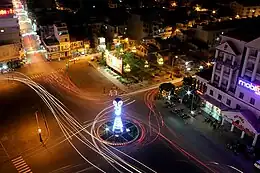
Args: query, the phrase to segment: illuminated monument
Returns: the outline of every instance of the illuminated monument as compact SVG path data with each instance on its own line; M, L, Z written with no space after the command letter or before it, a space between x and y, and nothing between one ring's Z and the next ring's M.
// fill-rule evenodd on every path
M123 102L121 98L115 98L113 102L114 108L113 116L108 116L108 119L101 123L97 129L98 138L100 138L103 143L110 145L124 145L129 144L133 142L139 138L140 134L140 125L137 121L133 122L131 119L127 118L124 115L123 120L121 115L122 113L122 108Z
M121 117L121 109L123 104L123 100L122 102L121 98L116 98L113 102L115 113L114 111L115 117L113 125L112 130L114 133L123 133L124 129L123 128L123 123Z

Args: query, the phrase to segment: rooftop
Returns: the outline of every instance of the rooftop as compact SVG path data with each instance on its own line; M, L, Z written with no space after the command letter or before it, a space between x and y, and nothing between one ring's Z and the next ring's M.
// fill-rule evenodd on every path
M248 22L253 19L234 19L235 20L230 20L219 22L209 23L211 24L205 25L204 24L203 29L208 31L212 31L223 30L231 28L237 28L246 23L250 23Z
M57 39L53 36L54 37L51 37L44 39L44 41L47 46L59 45L59 43Z
M196 75L208 81L211 80L211 79L213 68L208 68L210 69L205 69L200 72L196 73Z

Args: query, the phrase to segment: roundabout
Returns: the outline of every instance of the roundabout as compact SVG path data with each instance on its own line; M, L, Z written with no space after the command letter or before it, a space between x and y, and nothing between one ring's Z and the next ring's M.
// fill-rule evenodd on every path
M98 127L97 132L98 136L102 142L109 145L120 146L126 145L131 143L139 139L141 132L139 125L137 125L129 120L122 120L123 127L123 131L115 130L113 132L113 120L111 119L102 124Z
M105 120L98 126L97 131L97 135L100 140L101 141L106 144L111 145L117 146L121 146L129 144L137 140L140 136L141 128L139 124L137 123L128 119L122 119L121 115L123 102L121 98L117 98L113 101L114 109L114 118L110 118Z

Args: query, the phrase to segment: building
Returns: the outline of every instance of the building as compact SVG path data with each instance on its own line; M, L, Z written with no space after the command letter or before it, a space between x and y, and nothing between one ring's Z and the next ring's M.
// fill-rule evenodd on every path
M78 55L83 55L85 54L85 50L84 43L82 39L74 39L76 40L71 39L70 46L70 52L72 56L73 57L80 56Z
M20 32L19 27L18 20L13 13L13 9L11 8L3 8L2 10L0 5L0 42L2 43L9 44L16 43L20 43L21 41Z
M10 68L15 68L20 66L21 64L21 50L22 46L21 43L21 39L19 27L18 20L14 13L12 3L1 3L0 6L0 71L2 72L9 69Z
M239 15L241 17L256 17L260 15L260 3L259 1L249 0L244 1L238 0L236 1L235 1L230 4L231 8L235 14L235 15Z
M60 51L60 45L58 40L53 36L52 37L48 37L44 39L43 40L42 42L44 46L47 51L47 59L50 60L60 59L61 58Z
M129 37L136 40L140 41L142 38L150 36L158 36L160 32L161 25L160 21L151 19L153 18L149 14L143 13L135 13L131 14L128 20L127 25L127 29Z
M64 23L56 23L52 25L41 26L40 28L42 41L45 48L48 52L48 57L50 60L57 59L75 57L80 55L84 55L89 49L90 45L89 46L89 42L86 41L82 28L76 28L68 30L67 25Z
M21 58L20 56L21 46L18 42L17 44L12 44L0 45L0 70L1 72L10 68L16 68L21 66Z
M70 52L70 38L68 29L66 23L57 23L53 25L54 33L54 35L59 42L60 46L60 54L61 58L70 56L71 55Z
M201 95L204 103L202 109L209 115L223 123L228 122L231 124L231 131L233 131L235 127L242 131L241 138L246 134L254 137L253 144L255 146L258 135L260 132L260 98L259 100L260 91L259 87L260 83L260 62L259 64L260 56L260 35L257 30L255 32L244 29L239 29L228 33L225 35L221 36L221 42L216 48L215 57L215 61L211 75L211 77L206 77L201 73L196 75L197 82L196 85L197 92ZM206 76L208 76L208 71Z
M219 43L219 36L233 30L246 26L252 26L259 22L259 18L248 18L246 19L236 19L225 21L214 23L212 23L208 25L198 25L194 28L191 28L191 31L195 32L193 38L207 44L211 47L213 47L217 44Z

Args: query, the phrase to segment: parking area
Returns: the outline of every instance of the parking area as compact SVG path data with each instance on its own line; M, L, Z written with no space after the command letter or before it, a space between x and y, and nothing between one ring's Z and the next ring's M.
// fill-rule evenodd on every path
M169 112L170 116L176 119L183 121L186 126L190 126L197 132L206 137L211 141L212 145L222 146L227 154L233 155L236 159L245 164L253 167L254 164L260 157L259 143L257 143L256 147L252 147L252 142L253 138L247 134L245 134L243 139L241 139L241 130L235 127L231 132L231 123L225 122L222 126L221 121L215 120L211 118L206 114L198 108L198 109L191 113L191 109L182 104L178 102L171 102L171 105L167 100L162 99L157 101L162 107L164 110ZM260 168L260 163L259 166Z

